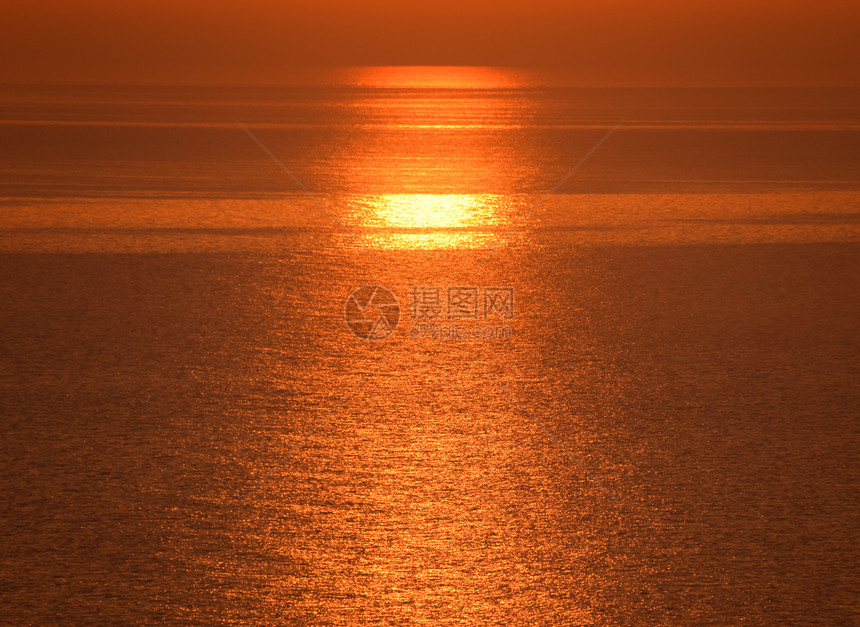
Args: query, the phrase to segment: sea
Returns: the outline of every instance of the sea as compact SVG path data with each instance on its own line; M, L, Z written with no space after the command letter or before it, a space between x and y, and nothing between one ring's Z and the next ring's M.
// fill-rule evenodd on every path
M860 617L860 88L584 88L536 74L493 68L354 68L268 85L8 85L0 87L0 618L3 624L424 625L850 625Z

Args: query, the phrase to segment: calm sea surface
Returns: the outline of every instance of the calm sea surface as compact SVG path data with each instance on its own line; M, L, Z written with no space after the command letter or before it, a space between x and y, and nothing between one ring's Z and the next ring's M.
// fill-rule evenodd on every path
M214 88L2 87L0 98L0 622L11 624L596 625L858 624L860 608L860 90L586 90L483 76L478 70L459 84L419 85L368 77L307 86ZM356 287L382 285L372 299L346 300Z

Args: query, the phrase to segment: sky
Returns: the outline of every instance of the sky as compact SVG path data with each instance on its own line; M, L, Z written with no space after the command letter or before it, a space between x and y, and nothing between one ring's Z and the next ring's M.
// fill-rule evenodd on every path
M378 65L487 65L560 70L574 83L586 86L643 85L860 85L860 2L844 0L797 1L793 0L589 0L581 2L574 0L365 0L357 3L338 0L232 0L79 0L4 0L0 28L0 83L104 82L124 84L147 83L284 83L295 67Z

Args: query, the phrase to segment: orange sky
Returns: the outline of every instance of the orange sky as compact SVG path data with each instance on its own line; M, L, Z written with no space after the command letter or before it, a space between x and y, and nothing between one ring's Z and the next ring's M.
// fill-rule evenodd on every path
M115 82L279 82L292 66L347 65L487 65L564 68L574 82L586 85L860 84L860 37L860 2L845 0L802 2L767 0L654 0L647 2L627 0L499 0L453 1L363 0L232 1L224 0L85 0L79 1L5 0L0 30L0 82L106 81Z

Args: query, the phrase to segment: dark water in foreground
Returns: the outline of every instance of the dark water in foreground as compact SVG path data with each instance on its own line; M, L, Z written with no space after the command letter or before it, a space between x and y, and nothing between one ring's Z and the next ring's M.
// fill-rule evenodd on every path
M182 100L175 92L36 104L34 95L5 95L0 263L0 620L11 623L418 624L853 624L860 620L857 529L860 434L860 235L856 183L858 115L838 94L785 101L748 93L716 103L700 95L625 98L541 91L428 93L343 88L325 93L275 94L240 106L255 132L360 240L342 233L226 116L226 98ZM466 339L414 338L413 286L513 287L515 317L461 322L464 328L507 328L504 335ZM344 325L344 300L361 285L386 285L401 303L400 325L387 340L360 341ZM628 120L561 191L512 232L507 232L615 122L622 108Z
M4 255L2 259L3 474L3 616L30 619L243 622L288 620L329 624L419 622L610 623L851 623L857 616L858 309L860 249L855 245L792 245L596 248L574 253L564 247L542 251L540 273L510 259L481 277L481 285L514 277L520 311L510 340L432 341L397 335L373 345L344 332L341 295L377 276L366 267L347 271L336 257L292 254L279 258L226 255ZM454 274L465 255L421 252L383 278L399 295L407 285ZM244 503L245 491L273 472ZM517 403L555 434L550 438Z

